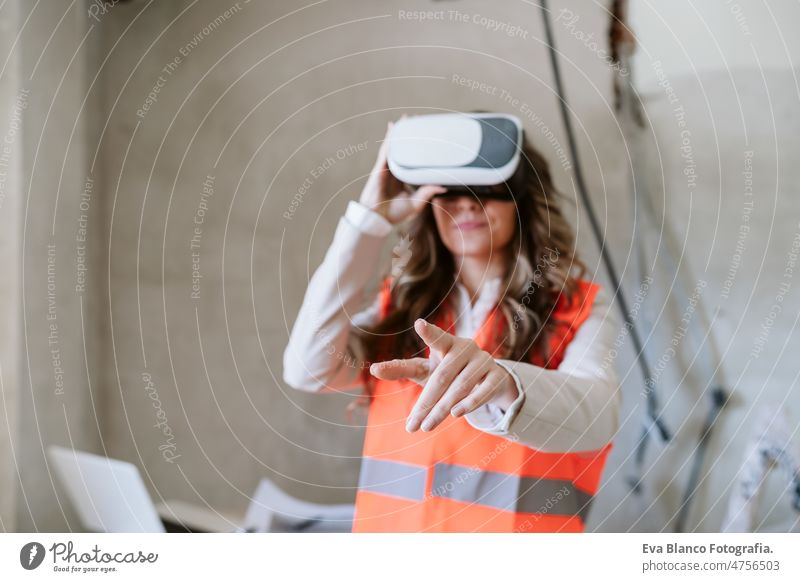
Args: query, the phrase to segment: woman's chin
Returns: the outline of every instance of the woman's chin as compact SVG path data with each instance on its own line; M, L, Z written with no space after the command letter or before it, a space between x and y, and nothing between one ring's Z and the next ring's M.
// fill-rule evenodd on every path
M450 248L451 252L456 256L469 257L483 257L490 256L493 251L491 242L487 240L465 240L461 241L456 241L452 248Z

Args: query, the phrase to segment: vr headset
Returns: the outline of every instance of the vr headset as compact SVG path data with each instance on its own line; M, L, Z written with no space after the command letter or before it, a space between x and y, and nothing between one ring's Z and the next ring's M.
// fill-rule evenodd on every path
M387 153L390 172L400 181L412 185L435 184L447 187L447 193L437 194L437 198L470 195L480 198L512 200L524 183L524 164L520 164L523 129L520 120L513 115L490 113L449 113L425 115L404 118L396 122L390 134Z

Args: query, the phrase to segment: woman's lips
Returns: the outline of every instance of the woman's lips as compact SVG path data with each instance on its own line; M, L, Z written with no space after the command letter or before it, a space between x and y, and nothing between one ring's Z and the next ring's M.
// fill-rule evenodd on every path
M488 224L484 221L471 220L467 221L457 222L456 227L460 230L473 230L485 227Z

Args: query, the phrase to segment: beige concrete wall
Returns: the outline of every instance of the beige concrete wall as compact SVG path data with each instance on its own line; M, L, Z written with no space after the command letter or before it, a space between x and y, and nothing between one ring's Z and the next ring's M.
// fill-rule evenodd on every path
M770 3L768 9L751 0L734 0L727 2L700 3L684 0L661 3L633 0L631 4L630 19L643 48L636 56L639 86L643 89L656 88L659 81L656 69L652 65L657 59L670 75L685 75L702 77L723 70L736 70L747 67L783 70L797 66L797 56L800 52L800 40L792 31L792 24L797 23L800 7L790 0L778 0Z
M661 501L647 508L645 521L671 523L691 466L684 461L695 445L709 404L708 390L720 380L734 396L715 429L703 468L703 479L687 520L687 528L715 532L723 522L730 496L737 493L736 478L762 409L768 410L775 427L783 415L788 421L793 450L800 451L797 365L793 355L798 344L797 315L800 302L796 261L800 240L800 196L796 158L799 145L797 72L800 46L790 27L800 16L800 5L782 0L770 4L769 11L752 2L703 4L680 1L662 5L635 1L631 24L640 36L641 48L636 58L637 87L645 103L647 176L643 182L656 210L656 222L644 225L639 243L650 254L665 285L655 287L646 318L658 330L653 342L654 359L666 354L674 333L679 337L678 353L662 377L669 423L679 431L675 444L667 449L651 448L650 496L662 492ZM685 299L665 317L657 310L674 291L661 217L675 237L674 256L686 274L690 289L705 282L700 291L702 305L713 324L708 336L680 337L681 320L690 306ZM786 478L776 470L769 474L755 521L760 529L777 531L800 530L800 515L792 510ZM718 345L719 359L710 358L709 343ZM701 322L697 313L689 314L693 327ZM719 363L720 375L714 379L712 370ZM633 513L630 504L621 509Z
M19 339L21 332L18 304L20 300L18 274L20 269L19 250L21 205L19 182L21 162L20 141L17 137L17 129L21 112L19 107L20 85L18 61L20 56L13 46L17 28L17 5L11 1L5 10L0 11L0 59L7 64L0 74L0 170L0 272L7 274L0 279L0 296L3 300L0 304L0 318L4 323L0 337L0 531L15 531L16 520L17 486L14 449L17 439L17 420L20 361Z
M349 423L343 411L349 397L308 395L292 391L281 382L281 357L310 275L321 260L348 201L357 197L387 122L405 112L482 109L515 112L523 118L533 140L552 161L553 172L568 198L575 199L570 172L561 165L556 145L566 149L537 7L525 4L382 2L336 1L305 8L293 2L156 2L139 14L140 6L116 6L103 20L109 63L104 75L109 121L101 146L107 181L113 331L106 371L110 420L105 438L110 453L144 467L155 498L182 498L229 510L243 510L258 480L266 475L295 495L317 501L352 501L359 463L363 416ZM625 162L622 140L609 104L611 71L573 33L556 23L587 173L604 217L611 201L619 224L625 224ZM606 15L602 7L575 1L562 4L581 14L581 29L604 42ZM193 259L190 244L201 203L206 205L198 241L199 298L192 298ZM578 218L575 204L566 207L590 259L594 251L585 216ZM445 10L442 20L421 23L400 15L399 10ZM474 91L453 81L454 75L496 87L495 93ZM509 26L494 32L481 23L484 15ZM337 157L337 152L364 142L367 150ZM292 201L307 178L312 182L295 209ZM627 241L623 228L608 234L615 243ZM333 157L318 179L310 173ZM213 181L213 195L203 194L206 180ZM181 455L170 463L163 451ZM145 111L149 92L156 97Z
M17 281L23 295L17 306L24 326L15 339L20 351L18 367L19 409L17 440L15 450L19 466L19 489L16 526L20 531L81 529L67 500L61 496L56 477L45 458L45 448L52 443L97 452L102 451L100 436L103 385L95 371L103 353L104 338L98 326L102 312L102 300L92 287L101 274L94 250L103 248L93 229L100 211L97 189L87 198L88 206L80 207L87 179L92 178L86 109L95 113L95 99L87 96L87 69L92 41L88 19L82 4L42 3L19 3L19 88L28 92L19 139L20 172L19 177L19 246L22 260ZM80 258L86 258L86 282L80 290ZM88 239L80 242L84 226Z
M653 353L667 358L673 337L678 342L677 354L662 377L667 417L679 436L669 449L652 448L649 459L651 488L664 491L665 504L651 508L654 520L670 521L681 501L677 496L688 477L687 453L693 451L710 403L709 390L720 380L733 397L716 426L703 469L705 476L689 516L688 529L718 531L728 507L728 498L736 493L735 480L762 408L767 407L776 426L782 413L788 418L796 451L800 449L800 437L797 433L800 396L793 350L798 340L796 320L800 303L797 287L797 255L800 248L800 205L797 194L800 185L791 154L799 147L796 97L792 72L739 69L703 74L702 86L689 76L670 76L670 84L686 114L686 135L676 125L675 106L665 93L648 93L646 109L662 155L650 149L651 163L662 170L651 172L648 182L660 216L664 216L675 235L675 255L713 325L708 335L680 334L684 315L696 330L705 332L699 312L692 312L688 299L679 300L667 265L664 233L653 227L639 242L654 255L660 240L661 252L656 261L659 279L666 283L653 289L651 307L663 306L671 293L676 303L671 321L652 309L647 318L656 323L657 334L652 343ZM785 477L776 470L770 474L756 519L762 529L782 531L800 527L797 513L792 512ZM735 91L742 109L707 108L703 95L713 104L724 100ZM770 99L776 124L764 123L763 104ZM720 356L715 360L708 348L713 341ZM718 363L721 369L716 379L712 372ZM683 172L694 166L694 176Z

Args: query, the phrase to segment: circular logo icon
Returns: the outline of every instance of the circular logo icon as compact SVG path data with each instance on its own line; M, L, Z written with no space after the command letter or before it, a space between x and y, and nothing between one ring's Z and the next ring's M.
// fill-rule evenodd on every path
M23 568L27 570L32 570L38 567L43 561L45 557L45 549L43 545L37 542L30 542L23 546L20 552L20 562Z

